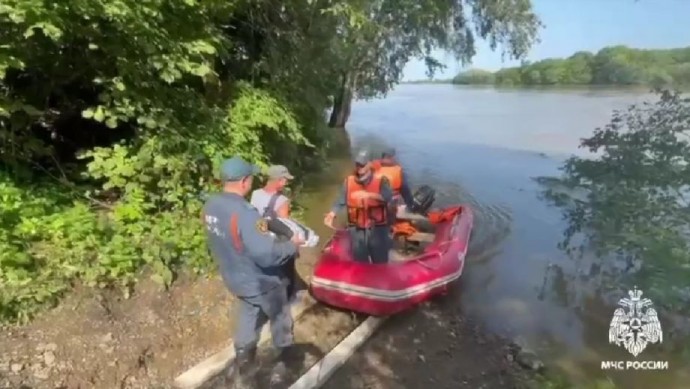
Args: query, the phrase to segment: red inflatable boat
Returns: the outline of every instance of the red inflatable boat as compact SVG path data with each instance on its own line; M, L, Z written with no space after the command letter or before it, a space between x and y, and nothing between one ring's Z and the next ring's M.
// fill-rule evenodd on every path
M394 234L399 240L417 247L415 254L406 256L394 252L388 264L375 264L356 262L351 257L349 233L345 230L337 230L332 238L326 245L320 259L315 268L309 291L314 298L329 305L374 316L386 316L403 311L446 291L448 284L461 276L473 224L473 214L468 206L462 205L429 212L427 218L420 215L399 214L400 221L394 228ZM426 224L432 228L434 233L419 233L419 224Z

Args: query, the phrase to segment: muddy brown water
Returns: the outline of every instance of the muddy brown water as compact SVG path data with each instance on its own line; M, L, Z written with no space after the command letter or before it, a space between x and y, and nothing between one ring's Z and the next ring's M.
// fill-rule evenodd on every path
M677 338L667 337L662 345L651 345L636 359L669 361L669 371L601 371L601 361L635 360L627 351L608 343L608 327L615 307L589 291L588 270L569 258L557 247L566 226L558 210L541 201L535 177L556 175L563 160L570 154L586 155L578 146L579 139L590 135L594 128L607 124L612 110L626 108L629 104L654 99L651 95L637 92L597 90L501 90L440 85L401 85L385 99L355 104L348 128L354 148L369 147L374 149L383 144L395 147L414 185L429 184L439 191L439 203L467 202L475 209L475 224L468 262L459 287L455 288L455 301L466 315L536 351L550 366L559 368L577 383L588 383L597 378L610 378L622 388L687 388L690 381L690 367L673 348L679 346Z
M588 136L595 127L606 124L612 111L653 97L635 92L582 90L574 91L507 91L439 85L402 85L385 99L356 103L348 129L355 150L364 147L394 146L414 185L431 184L439 193L438 204L468 202L475 211L475 226L465 273L450 295L388 321L325 385L335 388L383 388L406 387L491 388L520 387L513 370L505 364L505 343L477 329L479 325L535 351L551 368L555 368L582 385L606 377L622 388L687 388L689 370L679 354L651 345L639 359L669 361L670 370L657 372L626 371L622 372L601 371L600 363L607 360L635 360L624 350L608 343L608 326L614 307L588 291L586 271L557 248L565 226L559 211L545 204L538 196L540 188L533 177L556 175L563 160L570 154L586 154L577 147L580 138ZM296 325L296 337L309 350L302 373L350 332L361 320L341 312L329 311L328 315L307 317ZM331 234L322 224L323 214L332 201L341 181L325 174L311 184L304 196L305 203L318 204L305 214L306 221L323 237ZM346 159L338 159L331 171L345 172L351 167ZM301 262L304 275L313 262ZM224 387L218 381L209 387ZM318 332L318 341L312 338Z

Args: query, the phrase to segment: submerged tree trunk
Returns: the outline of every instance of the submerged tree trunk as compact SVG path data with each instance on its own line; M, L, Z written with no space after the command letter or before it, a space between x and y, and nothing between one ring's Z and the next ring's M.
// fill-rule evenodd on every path
M334 99L333 110L332 110L329 122L329 127L334 128L344 128L351 113L351 106L354 95L355 85L355 78L351 72L343 74L341 85Z

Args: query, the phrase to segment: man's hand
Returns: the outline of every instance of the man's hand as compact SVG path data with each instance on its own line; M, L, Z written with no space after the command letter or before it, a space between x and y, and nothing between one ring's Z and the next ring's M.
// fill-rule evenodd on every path
M294 244L298 247L302 246L305 242L306 241L297 235L299 234L294 234L291 240L293 243Z
M335 228L333 225L334 220L336 215L335 214L334 212L330 212L326 214L324 218L324 224L328 227L332 229L336 229Z

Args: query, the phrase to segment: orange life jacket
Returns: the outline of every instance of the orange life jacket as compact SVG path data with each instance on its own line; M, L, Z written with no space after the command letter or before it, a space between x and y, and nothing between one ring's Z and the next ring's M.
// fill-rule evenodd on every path
M393 237L404 237L406 238L411 236L418 232L418 230L410 221L406 220L397 220L392 227Z
M386 205L380 200L358 200L352 195L358 191L363 191L380 194L381 178L374 175L371 180L367 185L362 185L357 182L355 176L351 174L346 181L346 199L348 222L349 226L354 226L358 228L367 228L373 226L388 225L388 220Z
M462 212L462 206L456 206L440 210L430 211L427 216L431 224L439 224L448 221L452 220L456 215Z
M376 171L376 174L381 177L386 177L388 180L394 195L399 195L401 190L402 182L402 167L399 165L387 165L381 164Z

